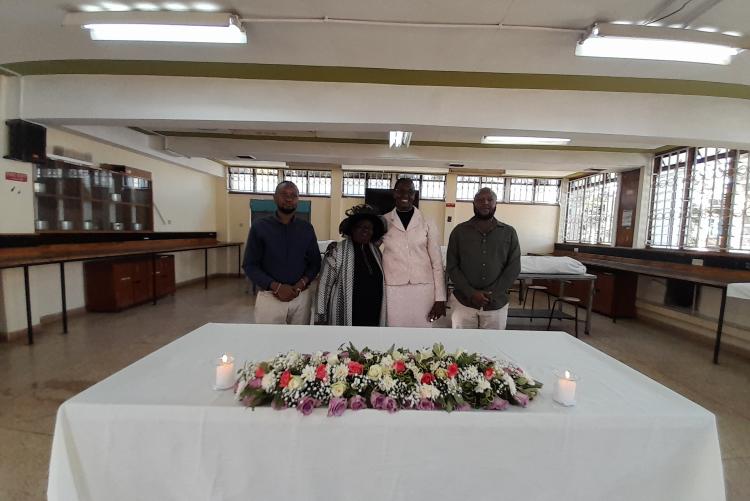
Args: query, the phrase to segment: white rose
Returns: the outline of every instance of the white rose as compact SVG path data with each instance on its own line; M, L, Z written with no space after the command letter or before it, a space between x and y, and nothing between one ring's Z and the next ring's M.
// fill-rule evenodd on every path
M302 385L302 378L299 376L293 376L290 380L288 384L287 388L289 391L293 391L299 389Z
M380 364L383 367L387 369L391 369L393 364L393 360L391 356L390 355L386 355L381 359Z
M333 379L336 381L345 379L348 375L349 370L347 366L348 365L340 364L334 368L333 377Z
M339 381L331 385L331 394L335 397L341 397L344 393L347 388L347 384L343 381Z
M439 396L440 394L439 390L432 385L422 384L419 388L420 397L427 399L433 399L436 395Z
M339 363L339 359L337 353L333 352L330 352L326 358L328 364L332 366L336 365Z
M382 378L379 384L380 389L386 392L388 392L393 389L394 385L395 387L396 382L389 374L385 374Z
M261 382L261 386L263 390L269 393L272 392L276 385L276 381L274 372L270 372L265 374L262 378Z
M370 367L367 374L370 379L374 380L378 380L382 377L383 373L381 365L375 364L371 366Z
M402 360L405 358L403 354L398 350L394 350L392 354L392 356L393 360L397 361Z
M302 379L306 382L311 382L315 380L316 378L316 370L313 366L307 365L309 366L305 366L303 370L301 375Z
M491 388L491 386L489 382L485 379L481 379L477 384L475 388L475 392L478 393L482 393Z

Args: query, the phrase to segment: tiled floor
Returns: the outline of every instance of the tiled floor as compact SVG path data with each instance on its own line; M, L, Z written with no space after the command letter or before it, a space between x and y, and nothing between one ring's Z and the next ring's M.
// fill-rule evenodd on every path
M208 322L253 322L252 296L246 295L243 281L228 278L213 280L205 291L201 284L181 288L174 297L164 299L155 307L148 304L117 314L87 314L71 319L69 336L62 336L59 324L50 324L37 331L36 345L28 346L22 342L0 344L0 500L7 501L44 499L50 448L56 410L64 400L180 336ZM661 328L631 320L620 320L615 324L605 317L594 315L592 337L583 337L585 341L705 407L717 415L718 419L728 497L730 501L750 500L750 391L750 360L725 351L719 366L711 364L712 346ZM510 328L529 329L529 321L515 320ZM570 329L570 321L561 324Z

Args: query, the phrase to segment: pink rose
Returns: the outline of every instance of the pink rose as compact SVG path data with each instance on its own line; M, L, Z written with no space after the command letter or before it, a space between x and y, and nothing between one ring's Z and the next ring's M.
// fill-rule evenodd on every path
M354 411L364 409L368 406L365 398L360 395L354 395L349 400L349 408Z
M342 415L347 407L347 400L342 397L334 397L329 401L328 414L329 417L333 416L337 417Z

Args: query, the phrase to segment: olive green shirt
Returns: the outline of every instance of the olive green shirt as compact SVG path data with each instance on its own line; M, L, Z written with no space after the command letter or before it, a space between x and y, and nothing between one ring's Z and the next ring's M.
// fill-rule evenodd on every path
M474 308L470 301L471 296L477 291L491 292L491 300L484 310L495 310L504 307L508 302L507 291L516 279L521 270L519 240L514 228L494 219L496 225L486 234L481 232L476 225L477 218L475 217L456 226L451 233L447 253L447 266L446 270L454 285L454 295L461 304Z

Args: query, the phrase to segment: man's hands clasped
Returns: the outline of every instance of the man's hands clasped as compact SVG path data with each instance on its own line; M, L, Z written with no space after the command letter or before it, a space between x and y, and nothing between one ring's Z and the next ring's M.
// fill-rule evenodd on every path
M304 276L298 282L293 285L274 282L271 285L271 290L275 297L283 302L288 302L298 297L301 292L305 290L307 282Z

